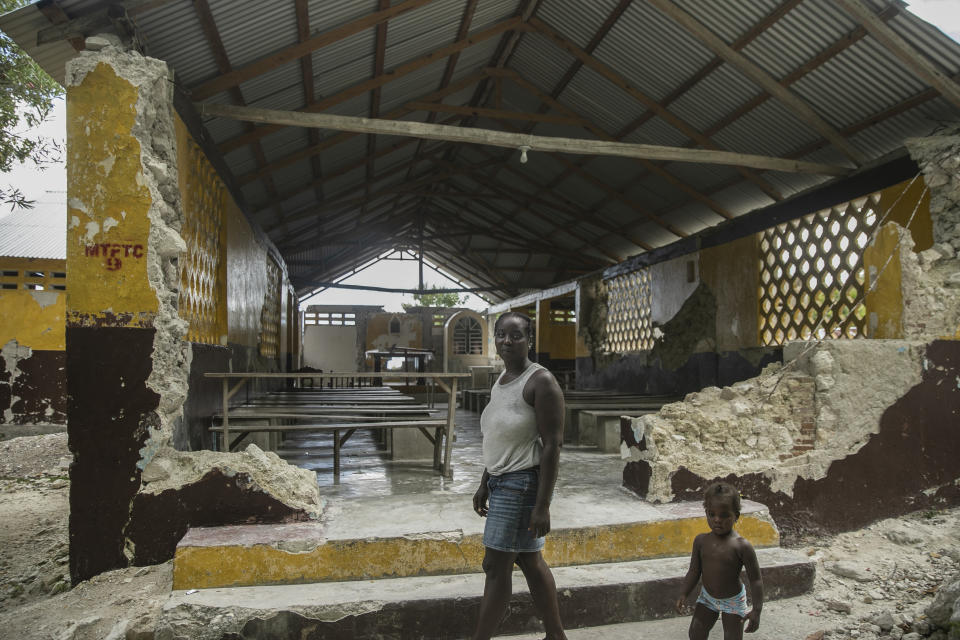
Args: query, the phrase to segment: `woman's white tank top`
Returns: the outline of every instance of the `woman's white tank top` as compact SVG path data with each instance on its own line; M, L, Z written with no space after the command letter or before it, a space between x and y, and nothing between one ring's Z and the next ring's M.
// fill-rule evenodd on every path
M536 424L535 409L522 399L525 384L534 373L545 368L537 363L531 363L517 378L505 384L500 383L505 371L492 387L490 400L481 415L483 461L489 474L496 475L530 468L539 464L543 447Z

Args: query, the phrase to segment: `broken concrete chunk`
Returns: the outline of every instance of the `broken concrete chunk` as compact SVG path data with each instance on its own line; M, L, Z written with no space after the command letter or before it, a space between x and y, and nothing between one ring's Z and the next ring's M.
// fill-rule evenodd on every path
M850 578L859 582L870 582L875 580L876 576L864 568L858 566L850 562L842 561L829 563L826 567L830 572L842 577Z
M111 33L100 33L86 38L84 43L86 50L93 51L99 51L108 47L122 47L122 42L119 36Z

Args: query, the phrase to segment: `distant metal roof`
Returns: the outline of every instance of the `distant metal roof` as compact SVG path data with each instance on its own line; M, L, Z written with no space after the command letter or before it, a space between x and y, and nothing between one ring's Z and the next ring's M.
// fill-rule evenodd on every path
M447 124L550 136L755 154L862 169L903 151L904 138L929 135L941 122L960 119L960 93L950 91L960 76L960 44L910 13L897 0L296 0L284 3L247 0L128 0L124 5L147 54L167 61L195 102ZM257 125L206 115L203 122L240 187L250 213L282 252L299 294L349 276L354 269L394 249L417 253L495 302L591 273L832 182L829 176L713 164L533 152L522 165L515 150L391 136ZM109 4L100 0L58 0L0 16L0 26L59 80L79 38L36 44L57 23L71 25L61 36L75 36L85 17L83 36L111 29L108 22L90 28L90 19ZM905 42L903 51L892 51L883 29ZM928 65L947 82L939 85L922 66ZM865 7L871 19L855 16L856 6Z
M66 260L66 202L37 201L31 209L18 209L0 218L0 257L36 258Z

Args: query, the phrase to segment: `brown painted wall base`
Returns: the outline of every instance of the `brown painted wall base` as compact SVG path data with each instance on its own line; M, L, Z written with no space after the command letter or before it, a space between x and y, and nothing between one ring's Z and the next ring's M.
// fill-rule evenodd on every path
M74 459L70 469L70 567L72 581L76 583L108 570L127 566L124 534L133 498L140 486L140 471L137 467L141 449L148 438L149 428L158 426L157 409L159 396L145 385L151 369L154 329L75 327L66 328L68 411L68 444Z
M11 424L36 424L41 423L66 424L66 355L65 351L33 350L31 356L18 362L19 374L15 379L11 372L6 370L6 362L0 358L0 423L8 422L6 415L8 409L12 415Z
M135 549L133 564L138 565L156 564L173 558L176 546L189 527L304 521L309 519L305 512L293 509L258 490L252 489L257 484L245 473L228 477L215 468L199 481L176 490L169 490L156 494L139 493L134 500L127 535Z
M791 535L807 531L839 532L859 528L878 519L895 516L923 508L940 508L960 504L960 405L960 390L957 385L960 374L960 341L935 341L928 346L922 381L889 407L881 417L879 431L857 452L830 464L826 477L816 480L798 479L794 486L792 497L770 488L770 480L763 474L730 475L724 478L704 478L682 467L672 476L672 489L676 500L698 500L707 484L720 479L735 483L744 497L766 504L783 534ZM645 498L650 472L647 462L629 462L623 471L624 485Z

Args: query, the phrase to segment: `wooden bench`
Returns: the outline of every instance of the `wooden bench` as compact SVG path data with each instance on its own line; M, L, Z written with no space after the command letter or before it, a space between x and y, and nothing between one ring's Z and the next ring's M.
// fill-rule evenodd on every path
M601 452L608 453L614 453L620 450L621 435L620 416L635 417L657 412L659 410L625 410L621 409L613 410L581 410L579 418L579 445L596 445Z
M416 428L430 441L434 448L433 463L435 469L440 467L442 452L443 433L447 425L447 419L438 419L397 420L391 419L369 421L346 421L330 423L302 423L278 425L264 424L231 424L228 431L240 434L229 443L228 452L238 444L250 433L257 432L332 432L334 447L334 477L339 480L340 470L340 449L358 429L375 429L386 430ZM224 429L222 425L210 426L209 430L222 439ZM221 444L215 439L215 449L220 450ZM435 431L432 435L427 429L431 428ZM230 416L231 422L235 417Z

